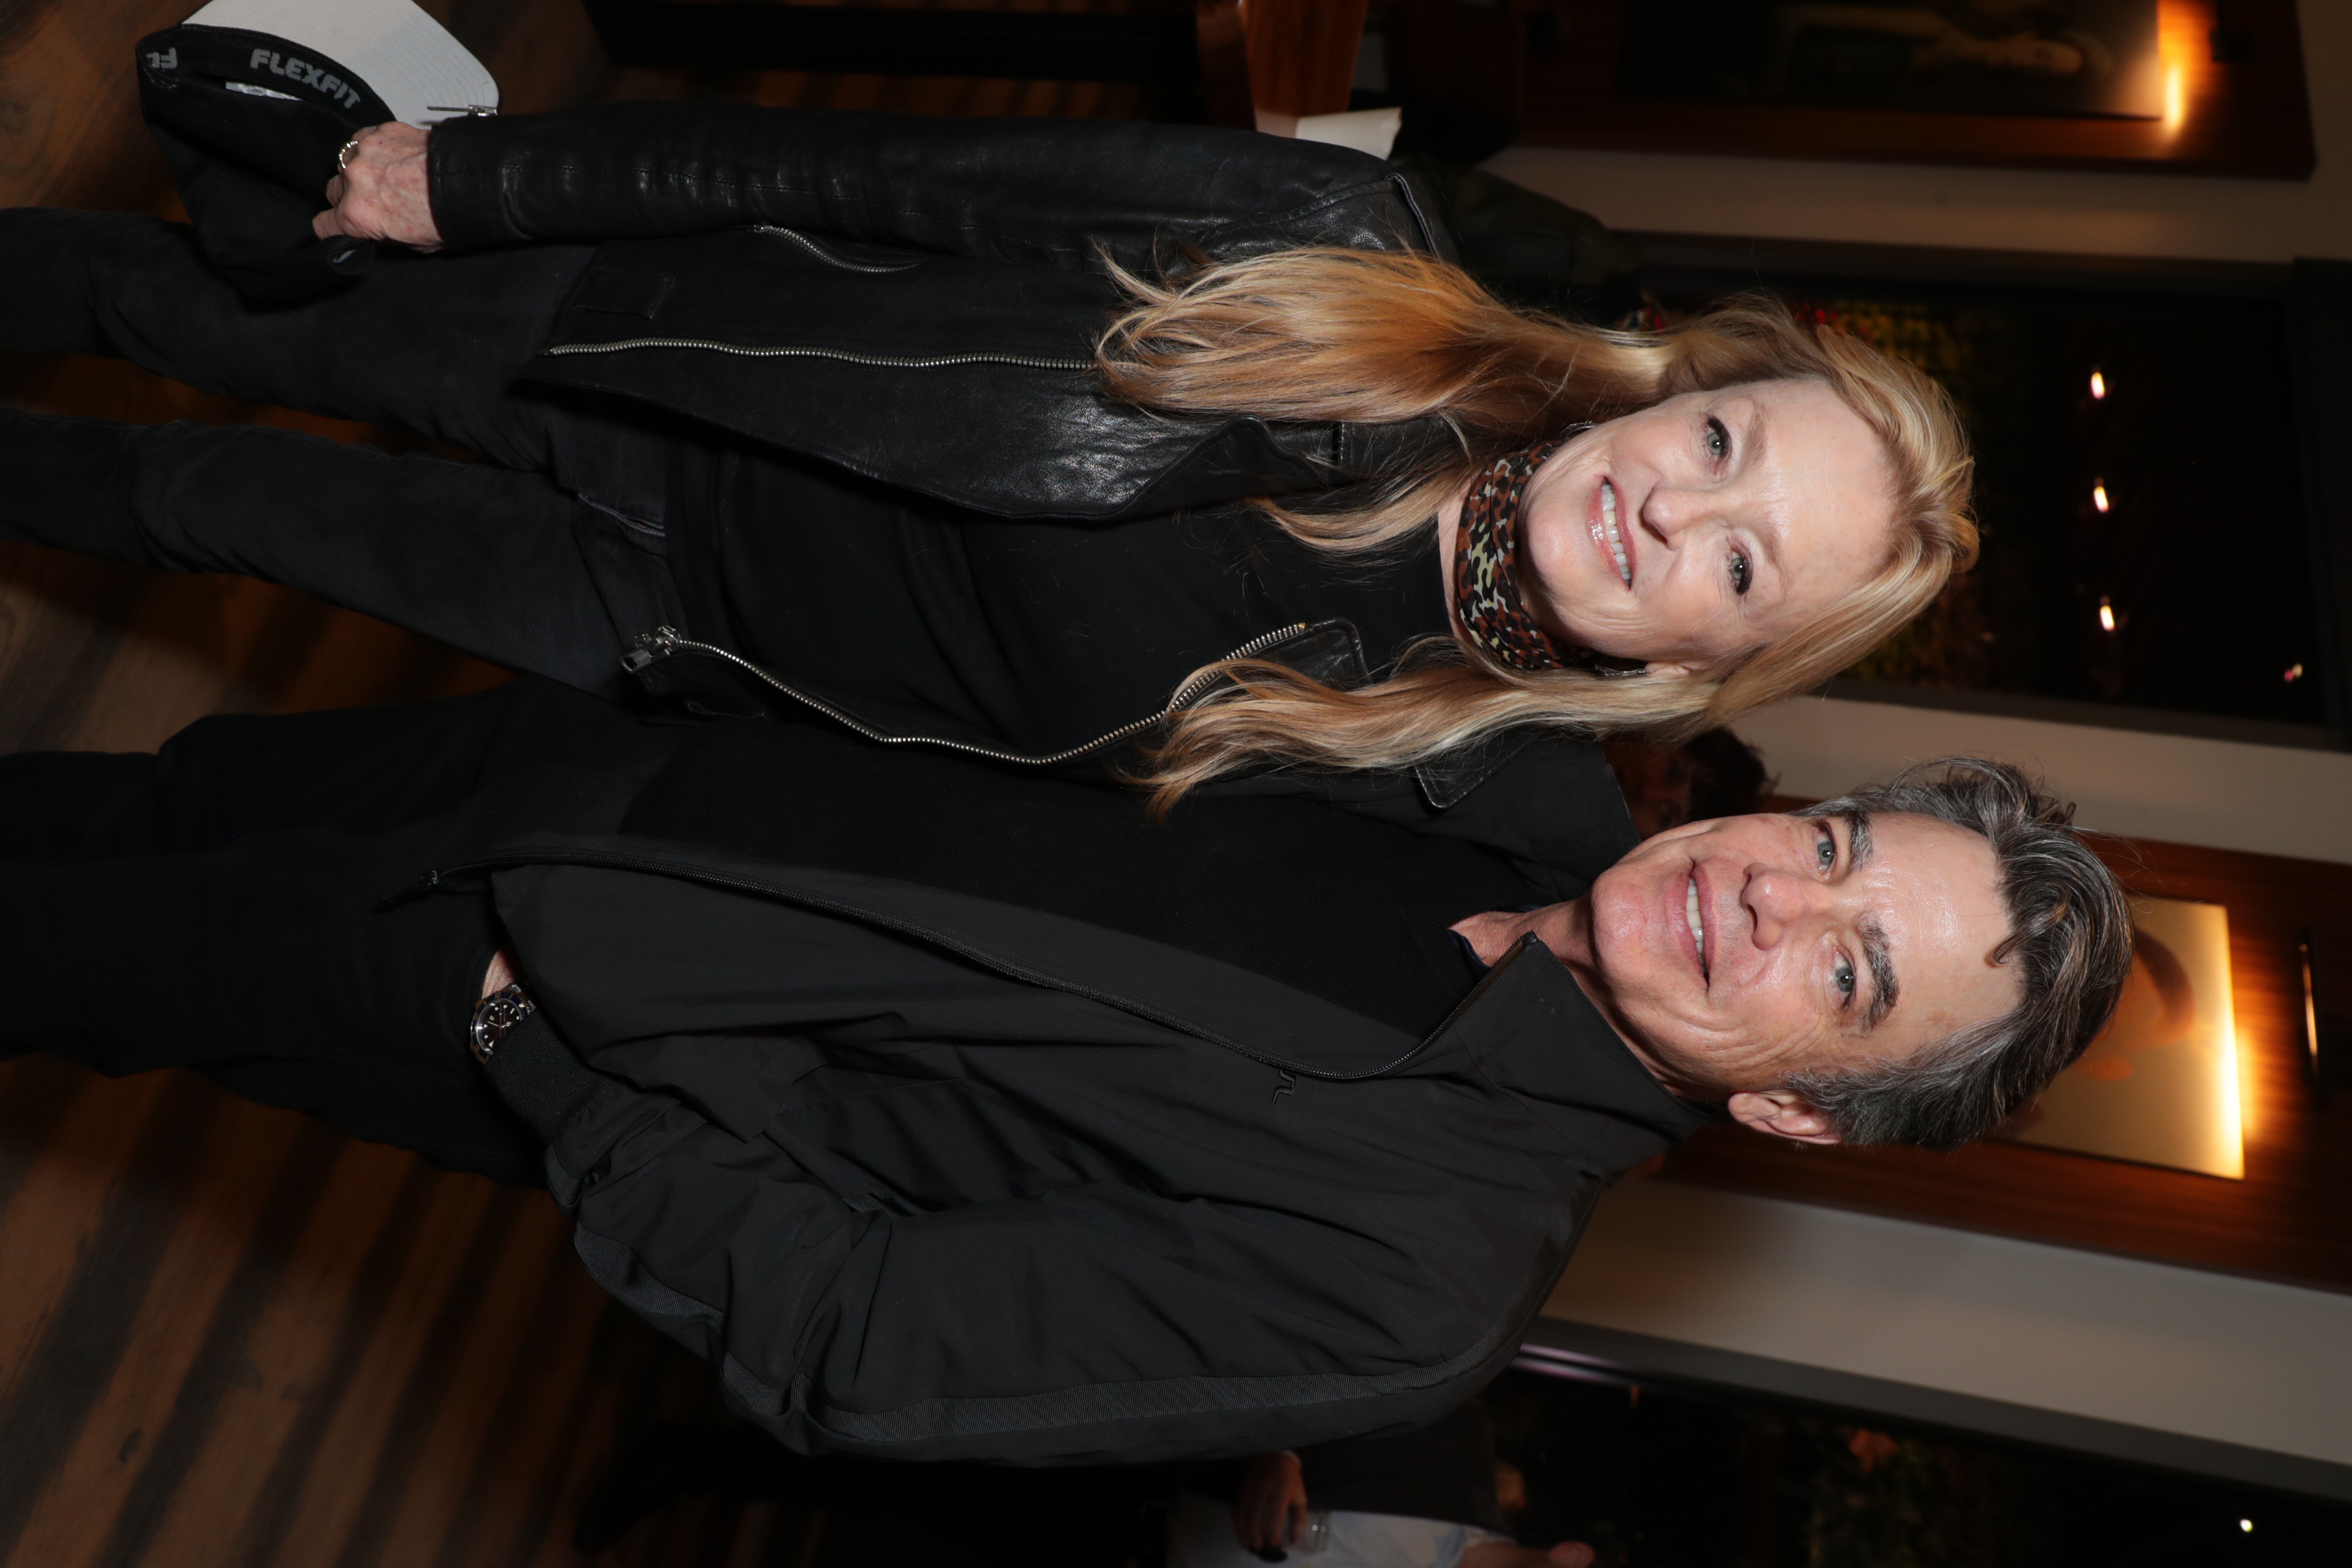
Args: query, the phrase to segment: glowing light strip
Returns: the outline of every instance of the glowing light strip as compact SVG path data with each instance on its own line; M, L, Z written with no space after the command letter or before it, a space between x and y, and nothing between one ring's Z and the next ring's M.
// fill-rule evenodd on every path
M2221 1100L2221 1136L2224 1143L2230 1175L2242 1180L2244 1173L2243 1155L2245 1128L2242 1064L2251 1059L2251 1053L2242 1048L2234 1021L2233 976L2231 985L2222 988L2217 1033L2220 1059L2217 1088Z

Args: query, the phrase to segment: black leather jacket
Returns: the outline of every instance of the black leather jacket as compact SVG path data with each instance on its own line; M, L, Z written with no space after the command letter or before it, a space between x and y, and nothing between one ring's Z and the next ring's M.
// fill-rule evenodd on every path
M630 397L983 513L1107 521L1270 494L1296 494L1393 470L1449 433L1435 420L1392 426L1172 418L1107 399L1092 369L1091 346L1122 300L1106 264L1144 273L1195 257L1232 259L1303 246L1458 253L1424 174L1333 146L1211 128L1030 119L963 120L699 103L603 105L540 115L444 121L429 141L430 195L437 227L451 251L531 242L604 242L524 377ZM1352 807L1491 844L1541 879L1551 826L1542 802L1580 743L1527 746L1524 733L1420 766L1411 778L1330 779L1312 787ZM937 714L822 689L757 668L731 653L664 634L646 638L626 662L656 700L713 716L814 710L876 741L943 746L1004 761L1058 763L1096 757L1160 721L1155 712L1063 757L1021 757ZM1272 627L1241 650L1342 685L1370 675L1353 627L1324 622ZM1454 814L1452 808L1501 770L1518 811ZM1274 779L1220 787L1260 790L1304 787Z
M1439 427L1171 418L1103 398L1092 370L1092 345L1122 300L1107 262L1149 276L1193 256L1227 260L1303 246L1456 252L1419 176L1349 150L1233 131L1122 122L939 119L699 103L612 105L533 116L448 121L430 139L430 200L451 250L531 241L604 241L526 377L632 397L970 509L1006 516L1108 521L1271 493L1297 493L1387 469Z
M1186 257L1239 258L1301 246L1454 250L1419 176L1345 149L1216 129L1033 120L961 121L725 105L638 104L444 122L430 140L430 193L437 226L452 250L538 241L604 241L526 377L630 397L984 513L1104 521L1328 486L1394 468L1443 426L1171 418L1113 401L1099 392L1091 346L1122 300L1108 265L1147 274ZM1160 722L1154 711L1061 756L1024 757L929 713L910 713L759 669L729 652L666 634L646 638L627 664L655 698L709 715L813 708L876 740L931 742L1013 762L1064 763L1098 755ZM1270 626L1239 649L1343 685L1370 676L1353 627L1337 621ZM1421 779L1432 800L1448 804L1483 775L1483 770Z

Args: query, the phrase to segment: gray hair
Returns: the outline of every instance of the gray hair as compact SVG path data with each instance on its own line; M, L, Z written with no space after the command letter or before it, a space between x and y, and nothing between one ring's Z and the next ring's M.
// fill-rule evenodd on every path
M1980 833L1993 847L2011 931L1995 956L2017 965L2023 997L2008 1015L1961 1031L1899 1059L1795 1072L1783 1086L1805 1096L1846 1143L1901 1143L1948 1150L1983 1135L2022 1106L2082 1054L2111 1014L2132 962L2131 910L2117 879L2072 825L2074 807L2052 796L2019 768L1981 759L1958 756L1915 765L1890 781L1805 808L1801 816L1914 813Z

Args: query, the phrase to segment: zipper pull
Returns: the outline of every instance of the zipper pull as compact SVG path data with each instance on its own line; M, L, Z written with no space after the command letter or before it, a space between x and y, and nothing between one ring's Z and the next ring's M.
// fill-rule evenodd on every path
M374 907L379 910L387 910L402 906L437 891L443 881L443 874L438 868L425 870L406 886L380 898Z
M621 662L625 672L635 675L654 663L675 653L681 639L675 628L664 625L649 632L638 634L634 639L634 647L622 656Z

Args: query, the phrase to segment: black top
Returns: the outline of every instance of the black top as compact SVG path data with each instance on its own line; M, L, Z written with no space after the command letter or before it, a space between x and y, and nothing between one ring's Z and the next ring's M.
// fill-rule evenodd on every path
M709 555L736 648L777 672L859 696L921 703L1035 752L1076 746L1160 710L1187 676L1271 630L1338 618L1356 626L1371 671L1385 668L1412 642L1448 631L1433 540L1375 561L1336 555L1301 544L1245 503L1108 523L995 519L788 456L743 454L723 481L715 537L692 542L683 556Z
M932 752L885 752L822 727L745 721L711 726L679 750L629 811L625 833L728 847L788 863L881 875L1069 917L1249 968L1419 1037L1440 1025L1482 973L1447 928L1472 913L1526 902L1529 887L1498 857L1460 842L1420 835L1304 800L1194 798L1155 823L1136 794L1001 771ZM1295 862L1301 841L1318 846L1312 879L1267 874Z

